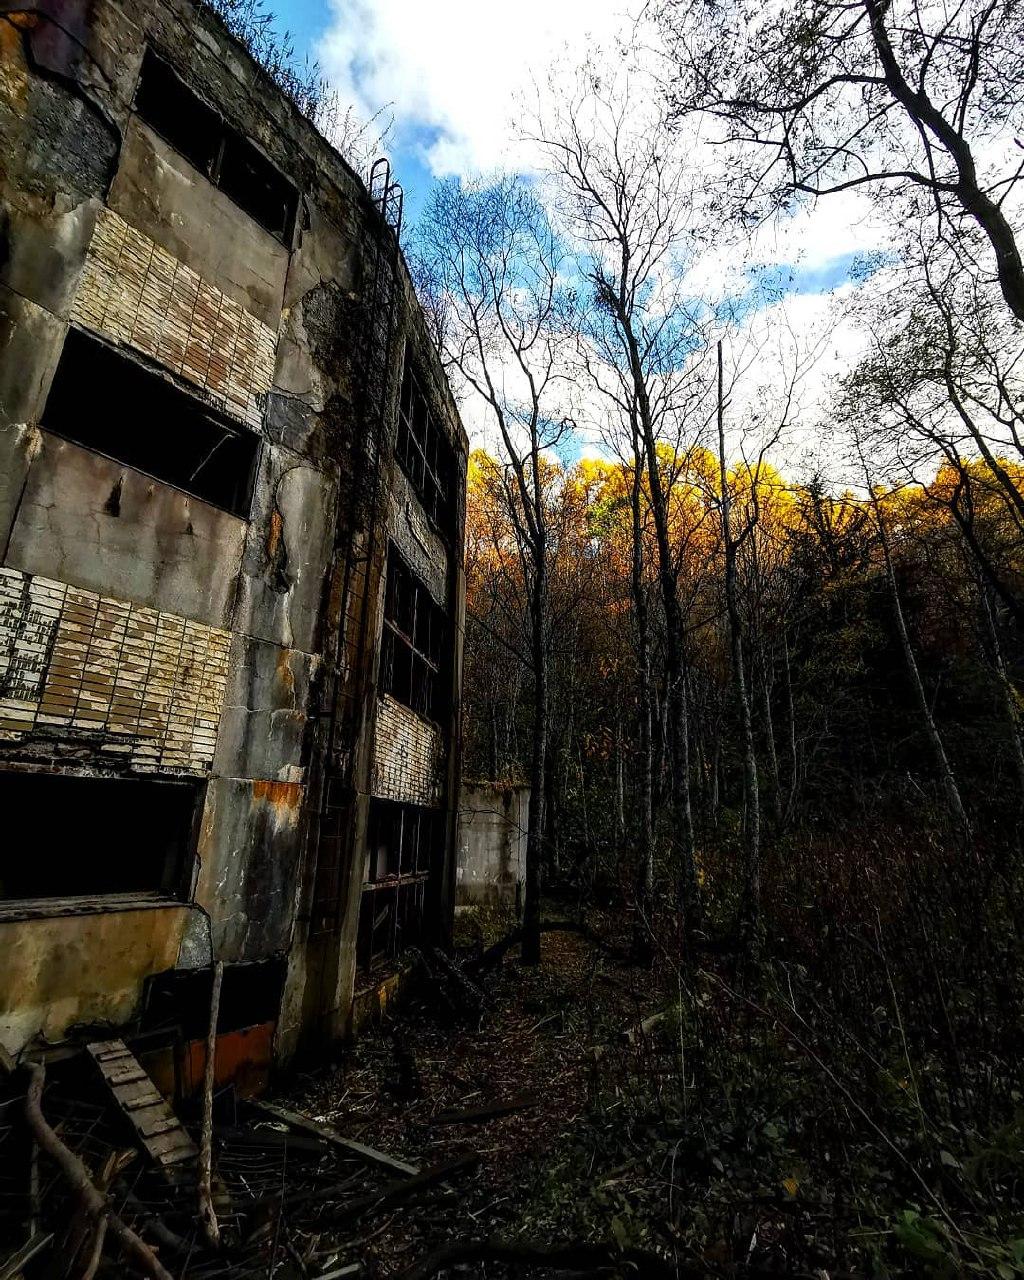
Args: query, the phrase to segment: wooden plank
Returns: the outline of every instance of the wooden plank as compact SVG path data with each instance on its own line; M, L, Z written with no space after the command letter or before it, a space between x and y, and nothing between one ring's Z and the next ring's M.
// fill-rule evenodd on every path
M352 1139L346 1138L331 1126L271 1103L257 1101L251 1104L262 1112L294 1128L314 1135L368 1162L411 1177L418 1175L420 1171L419 1167Z
M86 1047L110 1090L115 1102L134 1128L140 1144L173 1184L188 1178L188 1166L194 1162L198 1154L195 1144L147 1074L122 1040L89 1043Z
M533 1095L523 1095L505 1102L499 1101L465 1109L444 1111L434 1116L429 1123L440 1125L455 1124L473 1124L482 1123L537 1106L538 1098Z

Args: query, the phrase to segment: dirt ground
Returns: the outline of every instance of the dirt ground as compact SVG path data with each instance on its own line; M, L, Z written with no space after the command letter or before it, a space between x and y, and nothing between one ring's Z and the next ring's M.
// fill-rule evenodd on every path
M624 1143L624 1098L637 1098L661 1070L645 1034L630 1041L624 1034L668 999L655 970L637 969L625 961L615 921L603 921L591 939L570 931L545 932L541 965L524 967L514 947L473 986L459 970L432 952L421 956L405 1000L333 1062L280 1088L269 1105L245 1103L228 1088L213 1099L214 1200L221 1232L220 1248L206 1240L197 1222L195 1168L170 1181L139 1151L134 1130L89 1062L76 1058L50 1066L42 1098L42 1115L93 1180L108 1190L111 1211L146 1240L174 1280L359 1280L425 1280L429 1277L549 1277L551 1251L570 1246L573 1256L558 1254L559 1274L618 1275L631 1246L614 1211ZM81 1276L94 1239L100 1240L96 1277L129 1275L121 1249L91 1231L66 1175L49 1158L37 1161L25 1122L27 1074L14 1071L0 1097L0 1260L14 1258L25 1243L36 1249L25 1278ZM505 932L508 921L464 921L466 959ZM661 1201L661 1163L636 1150L642 1181ZM338 1140L338 1134L405 1162L399 1171ZM199 1139L198 1115L181 1115L194 1141ZM463 1256L440 1263L436 1251L461 1246ZM599 1154L593 1140L603 1128L614 1140ZM308 1130L310 1119L335 1131ZM641 1267L628 1274L656 1275Z
M610 1059L637 1059L643 1047L624 1043L622 1034L658 1005L657 975L629 966L575 933L545 933L541 966L524 967L513 949L485 986L486 1002L480 1021L454 1023L428 999L413 997L407 1007L366 1036L334 1067L297 1080L285 1103L338 1128L343 1134L425 1167L471 1151L480 1162L423 1201L363 1221L364 1230L338 1257L339 1265L360 1260L372 1275L397 1276L443 1243L492 1237L522 1239L532 1200L540 1193L553 1160L563 1155L587 1120L596 1095L596 1071L607 1082ZM516 1106L510 1114L461 1123L446 1114L502 1103ZM459 1275L505 1275L499 1263L479 1264Z

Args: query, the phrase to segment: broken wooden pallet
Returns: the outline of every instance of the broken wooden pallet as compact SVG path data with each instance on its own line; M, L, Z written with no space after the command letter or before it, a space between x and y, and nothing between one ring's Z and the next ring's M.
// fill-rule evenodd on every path
M139 1062L121 1039L89 1043L86 1049L97 1065L119 1108L133 1126L144 1149L172 1183L190 1181L194 1175L194 1166L198 1153L197 1147Z

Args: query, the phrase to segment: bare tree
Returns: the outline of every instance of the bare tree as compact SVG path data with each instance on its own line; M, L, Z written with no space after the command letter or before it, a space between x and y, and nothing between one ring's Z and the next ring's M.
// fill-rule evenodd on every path
M870 342L864 358L843 383L838 415L855 423L855 429L877 457L882 452L888 472L896 468L904 482L914 483L941 463L944 467L927 490L929 498L947 507L986 581L1020 622L1024 621L1024 602L1009 565L1024 533L1024 499L1015 469L1024 461L1024 393L1019 372L1024 355L1019 326L1003 316L974 276L959 264L944 238L919 225L913 229L921 271L899 270L861 307ZM1005 537L994 540L995 523L990 519L984 528L976 516L980 506L1001 510Z
M885 495L880 492L865 456L861 440L855 437L855 445L882 552L886 582L895 629L923 731L932 755L937 777L953 830L959 840L965 844L970 840L970 825L952 769L928 699L910 638L896 575L890 528L885 508Z
M707 112L721 123L724 142L735 144L728 178L746 217L757 217L766 197L774 204L856 190L877 191L889 202L897 193L922 196L956 244L962 259L984 272L977 237L988 252L988 275L994 275L1006 306L1017 321L1024 320L1024 265L1007 203L1024 171L1016 145L1006 136L1024 101L1024 16L1014 0L965 0L952 6L918 0L790 0L780 8L748 5L739 0L693 6L680 0L663 0L658 11L668 48L667 91L678 117Z
M720 503L724 573L724 588L734 687L740 716L744 777L746 859L742 921L750 936L747 943L755 945L760 925L760 844L761 818L757 761L743 644L743 631L737 581L737 557L740 547L753 531L757 518L757 476L751 484L751 512L740 530L734 528L725 439L725 391L722 341L717 342L717 386L716 409L720 479Z
M651 698L650 624L644 571L643 496L642 474L645 464L635 408L630 415L630 435L633 452L630 489L631 551L630 580L637 641L637 698L640 746L639 783L639 854L637 862L638 913L648 922L653 899L654 879L653 773ZM640 943L638 934L638 954L651 951L646 941Z
M550 623L549 592L549 515L545 487L545 454L559 445L571 426L564 413L564 347L568 340L571 299L561 280L563 252L544 211L527 187L514 178L501 179L472 187L449 181L436 189L420 224L417 261L425 298L445 299L445 314L436 326L446 363L462 392L481 404L501 440L507 503L526 590L530 662L533 678L533 717L522 959L529 964L540 960L540 906L548 744Z
M588 366L599 389L617 404L622 415L638 427L656 543L658 577L664 614L670 785L679 836L680 897L688 938L701 928L703 911L696 869L694 827L690 787L690 739L684 621L679 594L679 550L673 543L670 513L671 487L686 433L691 433L694 387L689 375L695 349L703 340L701 329L683 293L680 259L687 235L689 173L672 148L666 118L635 93L628 76L605 79L592 66L579 72L571 93L552 95L564 103L539 119L537 140L547 154L556 187L556 206L580 249L581 270L594 292L585 339L594 354ZM664 445L673 461L665 469Z

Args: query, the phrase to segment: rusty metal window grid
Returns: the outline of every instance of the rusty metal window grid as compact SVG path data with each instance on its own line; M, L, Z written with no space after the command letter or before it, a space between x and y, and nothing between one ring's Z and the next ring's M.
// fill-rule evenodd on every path
M419 941L424 933L426 911L440 862L444 835L444 816L440 811L409 804L400 804L374 799L370 808L366 870L361 900L357 956L359 968L368 974L377 965L396 958L405 947Z
M443 659L448 647L448 621L444 611L435 603L426 587L409 568L395 547L390 544L386 572L384 620L382 642L380 689L425 718L437 724L444 712L443 683L440 678Z
M429 400L415 371L411 354L407 348L401 390L396 441L396 456L402 469L416 492L431 522L445 538L449 537L452 520L455 465L454 451L430 406Z

